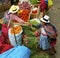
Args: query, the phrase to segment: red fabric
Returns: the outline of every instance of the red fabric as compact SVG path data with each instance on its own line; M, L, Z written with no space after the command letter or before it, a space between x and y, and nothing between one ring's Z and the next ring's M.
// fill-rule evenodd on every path
M8 29L9 29L6 24L2 24L2 33L5 38L6 42L9 43L8 33Z
M13 47L12 45L11 47L10 43L9 45L2 34L0 34L0 54L8 50Z
M46 8L46 4L45 0L41 0L41 3L39 5L40 7L40 11L43 12L44 12L44 11Z
M57 39L54 40L50 42L50 47L55 47L57 40Z
M8 33L8 31L9 27L8 29L6 24L2 24L2 34L0 34L0 54L12 48L13 46L12 47L10 43L9 45Z
M4 35L0 35L0 43L5 43L5 40L3 36Z
M0 54L12 48L13 47L9 44L2 44L1 42L0 50Z

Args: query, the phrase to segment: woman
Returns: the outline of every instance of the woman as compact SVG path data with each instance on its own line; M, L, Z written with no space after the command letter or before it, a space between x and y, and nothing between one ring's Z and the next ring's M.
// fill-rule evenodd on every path
M49 45L48 38L47 34L44 28L46 25L46 24L50 23L49 18L49 16L45 15L44 17L40 19L40 20L42 24L38 24L40 25L34 27L38 28L41 28L41 33L39 41L40 48L44 50L48 50L49 49Z
M54 26L50 23L49 18L49 16L45 15L44 17L39 20L43 23L35 27L40 28L41 26L41 33L39 41L40 47L41 48L44 50L46 50L50 49L51 53L51 54L55 54L55 52L56 52L54 48L56 43L57 38L56 40L57 31Z
M40 47L41 48L44 50L48 50L49 49L49 45L48 38L46 31L45 32L44 28L46 25L47 24L50 22L49 19L49 18L46 14L43 19L42 17L40 20L42 23L41 29L41 33L39 41Z

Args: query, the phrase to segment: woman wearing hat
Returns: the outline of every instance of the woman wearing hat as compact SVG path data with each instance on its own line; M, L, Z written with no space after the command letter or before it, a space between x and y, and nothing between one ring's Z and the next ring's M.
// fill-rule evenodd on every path
M22 19L17 16L17 12L19 11L19 6L15 5L12 5L9 10L10 11L6 11L5 14L5 16L4 16L7 20L8 21L10 19L15 20L21 24L26 24L26 22L22 20Z
M45 15L44 17L39 20L43 23L41 24L40 24L37 26L34 27L39 28L41 27L41 33L39 41L40 48L44 50L52 49L50 50L51 52L51 54L55 54L56 51L55 51L54 47L56 43L56 37L54 36L55 37L51 38L48 36L51 35L52 32L53 34L51 37L54 35L58 33L57 32L54 26L50 23L49 18L50 20L49 16ZM55 30L55 34L53 33ZM50 39L49 41L49 37ZM52 39L52 41L50 40Z
M44 17L39 20L42 22L41 29L41 33L39 41L40 47L40 48L44 50L48 50L49 48L49 44L47 35L44 29L44 28L46 25L46 24L50 23L49 18L49 16L45 15Z

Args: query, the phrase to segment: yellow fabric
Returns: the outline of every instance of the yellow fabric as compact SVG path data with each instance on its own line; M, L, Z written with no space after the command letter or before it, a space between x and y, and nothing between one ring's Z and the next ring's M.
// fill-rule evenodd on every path
M53 5L53 0L48 0L48 7L54 6Z

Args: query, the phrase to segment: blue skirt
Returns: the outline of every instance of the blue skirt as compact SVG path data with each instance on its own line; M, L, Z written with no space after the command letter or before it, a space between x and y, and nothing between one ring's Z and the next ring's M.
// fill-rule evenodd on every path
M49 49L49 45L50 46L48 41L48 37L46 36L41 35L39 40L39 44L41 49L45 50Z

